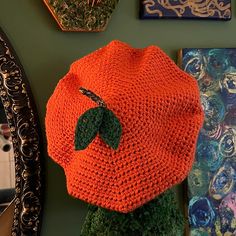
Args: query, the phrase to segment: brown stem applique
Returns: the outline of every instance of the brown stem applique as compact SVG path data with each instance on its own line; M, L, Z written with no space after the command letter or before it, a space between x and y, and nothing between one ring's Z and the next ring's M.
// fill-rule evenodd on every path
M101 98L91 91L86 89L82 87L79 90L82 94L86 96L96 103L98 103L96 104L100 107L107 107L106 104L102 98Z

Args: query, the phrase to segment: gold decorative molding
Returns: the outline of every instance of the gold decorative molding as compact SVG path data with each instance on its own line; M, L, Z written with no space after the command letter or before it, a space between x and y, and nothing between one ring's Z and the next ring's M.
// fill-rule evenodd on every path
M12 230L12 236L35 235L39 235L39 230L42 206L41 197L41 172L39 138L39 130L37 116L34 109L33 102L24 72L22 67L5 34L4 34L0 28L0 94L10 128L11 132L14 151L16 180L15 186L16 193L14 214Z

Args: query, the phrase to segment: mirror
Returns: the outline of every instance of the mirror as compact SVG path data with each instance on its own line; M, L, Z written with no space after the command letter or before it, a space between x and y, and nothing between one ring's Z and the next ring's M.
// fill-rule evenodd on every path
M15 208L14 199L7 208L6 207L4 211L1 215L0 220L0 231L1 235L6 236L11 235L13 222L14 214L14 206Z
M2 102L0 105L0 216L14 198L15 194L15 169L14 154L12 142L11 134L4 108Z
M0 107L0 224L0 236L13 236L28 235L35 236L39 235L39 229L41 221L42 203L41 191L42 187L41 178L40 137L38 121L37 115L30 89L23 69L9 41L6 36L0 28L0 96L1 100Z

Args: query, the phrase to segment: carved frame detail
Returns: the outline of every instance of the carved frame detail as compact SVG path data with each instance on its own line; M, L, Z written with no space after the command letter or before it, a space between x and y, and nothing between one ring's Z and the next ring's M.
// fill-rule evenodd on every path
M12 236L29 235L39 235L39 231L41 220L42 203L41 184L41 167L39 137L40 137L39 130L38 119L31 93L24 71L9 41L6 36L0 28L0 96L3 104L10 128L11 132L14 151L15 165L15 174L16 178L15 187L16 192L15 199L15 206L12 230Z

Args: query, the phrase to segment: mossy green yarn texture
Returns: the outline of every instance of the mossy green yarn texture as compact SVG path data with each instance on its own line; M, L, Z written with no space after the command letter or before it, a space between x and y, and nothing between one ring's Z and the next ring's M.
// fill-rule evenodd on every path
M177 205L174 192L171 189L153 200L132 212L127 214L106 210L106 209L90 205L88 213L81 231L81 236L184 236L184 227L185 221L183 216L180 210Z

